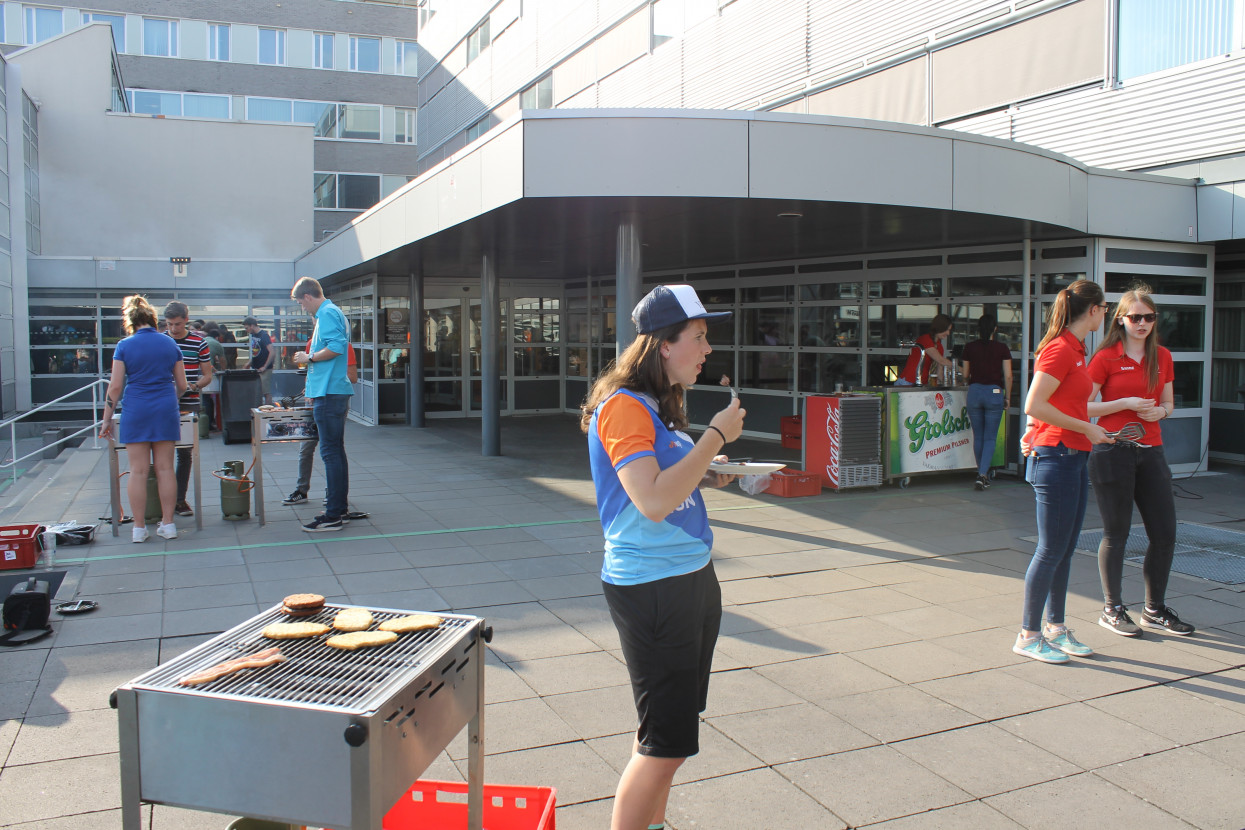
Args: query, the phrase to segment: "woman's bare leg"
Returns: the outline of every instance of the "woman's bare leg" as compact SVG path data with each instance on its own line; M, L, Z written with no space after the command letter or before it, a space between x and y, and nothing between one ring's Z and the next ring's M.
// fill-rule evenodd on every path
M661 758L634 753L620 779L613 808L611 830L647 830L648 825L663 822L671 783L676 772L686 758Z
M127 494L134 526L145 529L146 523L145 511L147 494L147 481L151 462L152 444L148 442L133 442L126 445L127 456L129 467L129 480L127 484Z
M158 489L162 515L162 523L167 525L173 523L174 510L176 499L177 484L175 473L175 464L174 441L162 441L152 443L152 453L157 479Z

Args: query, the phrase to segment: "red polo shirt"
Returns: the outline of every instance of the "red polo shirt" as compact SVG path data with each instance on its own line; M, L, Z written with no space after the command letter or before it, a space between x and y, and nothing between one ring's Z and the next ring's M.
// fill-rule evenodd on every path
M1062 333L1043 348L1036 361L1034 371L1047 374L1059 381L1059 385L1048 401L1064 414L1082 421L1088 421L1088 402L1093 386L1086 364L1085 345L1066 328ZM1084 434L1037 421L1037 428L1032 442L1033 446L1054 446L1062 443L1065 447L1087 451L1092 449L1092 442Z
M1163 389L1167 383L1174 381L1174 368L1170 350L1160 346L1158 350L1159 375L1157 388L1148 388L1147 370L1143 363L1136 362L1125 353L1122 341L1107 348L1098 350L1090 363L1089 372L1092 382L1101 385L1101 398L1103 402L1134 396L1152 399L1156 404L1160 401ZM1131 422L1140 422L1145 428L1145 435L1137 442L1151 446L1162 445L1160 422L1149 422L1142 420L1131 408L1100 417L1098 424L1111 433Z
M924 351L934 347L940 355L945 355L943 343L927 333L919 336L911 350L903 370L899 377L915 385L919 372L920 385L928 385L930 370L933 362Z

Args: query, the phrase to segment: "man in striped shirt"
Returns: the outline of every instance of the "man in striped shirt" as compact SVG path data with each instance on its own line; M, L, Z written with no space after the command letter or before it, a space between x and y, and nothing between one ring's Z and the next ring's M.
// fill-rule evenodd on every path
M167 329L166 333L178 344L182 352L188 390L179 400L182 413L201 412L201 391L210 383L212 376L211 352L205 338L188 330L188 307L183 303L174 300L166 306L164 313ZM177 450L176 470L177 494L174 512L180 516L193 516L193 512L186 500L192 466L192 449L180 446Z

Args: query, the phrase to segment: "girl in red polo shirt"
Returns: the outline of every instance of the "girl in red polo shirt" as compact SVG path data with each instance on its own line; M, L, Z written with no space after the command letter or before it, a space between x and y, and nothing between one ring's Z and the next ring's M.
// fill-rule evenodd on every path
M1122 295L1109 329L1088 368L1094 385L1091 400L1101 395L1101 402L1090 402L1089 409L1105 430L1116 431L1131 421L1144 424L1146 434L1136 442L1096 446L1089 458L1089 472L1104 528L1099 550L1099 567L1106 606L1098 624L1120 635L1134 637L1143 633L1128 615L1122 599L1123 565L1135 501L1149 540L1143 567L1147 598L1140 625L1187 637L1196 630L1165 605L1165 594L1174 554L1176 517L1170 470L1165 458L1159 421L1168 417L1174 408L1174 369L1170 352L1158 344L1157 324L1158 312L1147 285L1139 285Z
M928 386L931 367L935 363L945 368L950 368L954 365L951 360L945 357L945 342L949 337L952 326L952 318L940 313L931 320L927 332L918 337L913 346L903 370L895 383L896 386L911 386L919 384Z
M1064 625L1066 596L1072 558L1088 501L1087 459L1092 445L1110 441L1103 428L1089 421L1088 402L1092 388L1083 341L1088 333L1100 329L1108 306L1100 286L1082 278L1060 291L1052 307L1045 335L1038 346L1034 374L1025 405L1030 427L1022 439L1022 450L1026 457L1026 479L1035 490L1038 533L1038 544L1026 574L1022 629L1012 650L1018 654L1048 663L1067 663L1069 655L1086 656L1093 653ZM1041 624L1044 608L1047 623Z

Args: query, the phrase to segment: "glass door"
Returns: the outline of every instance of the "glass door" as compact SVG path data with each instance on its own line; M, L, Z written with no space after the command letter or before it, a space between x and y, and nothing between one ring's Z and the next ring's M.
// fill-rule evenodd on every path
M405 284L387 283L382 286L378 314L376 377L378 419L379 423L406 423L408 380L411 350L410 303Z
M431 416L464 416L468 410L464 355L464 344L470 342L463 323L467 318L467 301L460 299L428 299L424 303L424 401L426 413Z

